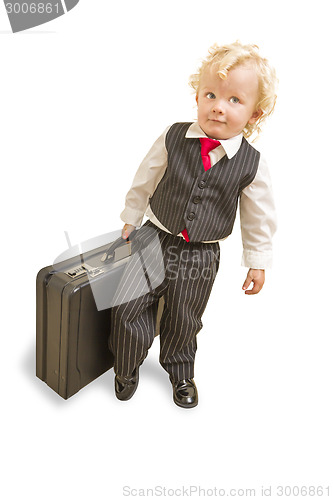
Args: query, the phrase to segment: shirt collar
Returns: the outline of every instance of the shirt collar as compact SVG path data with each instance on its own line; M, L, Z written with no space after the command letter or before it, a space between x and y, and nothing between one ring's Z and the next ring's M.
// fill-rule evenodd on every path
M223 140L219 140L229 160L236 155L241 145L243 137L242 133L229 139ZM190 126L186 133L185 138L195 138L208 137L203 131L197 122L193 122Z

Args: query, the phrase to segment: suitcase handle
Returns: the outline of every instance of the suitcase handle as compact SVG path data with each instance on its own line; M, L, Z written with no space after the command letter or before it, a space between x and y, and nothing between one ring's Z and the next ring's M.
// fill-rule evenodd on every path
M126 245L128 245L132 240L135 235L136 231L137 230L133 230L132 232L126 240L126 244L125 240L121 237L114 241L108 249L103 255L101 258L101 261L104 262L107 260L114 259L115 255L115 250L120 247Z

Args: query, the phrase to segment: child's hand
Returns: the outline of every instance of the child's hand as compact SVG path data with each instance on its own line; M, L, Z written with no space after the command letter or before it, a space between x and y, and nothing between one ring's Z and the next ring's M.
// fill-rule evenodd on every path
M125 224L122 230L122 237L123 239L127 239L131 233L135 230L135 226L134 226L130 224Z
M250 295L259 293L263 286L265 281L265 270L258 269L254 269L250 268L248 272L246 279L243 285L242 289L245 290L245 294ZM253 288L249 290L246 289L249 287L252 282L253 282Z

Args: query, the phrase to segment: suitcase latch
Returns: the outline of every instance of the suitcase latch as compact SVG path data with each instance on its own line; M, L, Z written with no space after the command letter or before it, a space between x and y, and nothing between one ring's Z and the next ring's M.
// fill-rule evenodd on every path
M99 275L103 273L105 271L102 269L97 267L93 267L88 264L84 264L68 270L65 274L67 274L69 277L76 278L85 274L89 274L90 277L94 277Z

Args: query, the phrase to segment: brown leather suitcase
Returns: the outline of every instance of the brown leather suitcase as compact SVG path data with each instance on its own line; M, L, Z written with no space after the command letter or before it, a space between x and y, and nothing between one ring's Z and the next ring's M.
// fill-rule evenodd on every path
M56 265L45 267L38 272L36 282L36 375L63 398L67 399L108 370L113 366L113 356L108 346L108 339L110 332L110 303L129 259L131 258L131 242L118 238L112 245L108 244L57 263ZM158 327L164 304L163 297L160 301L156 330L158 335ZM114 286L108 286L108 295L105 300L105 279Z

